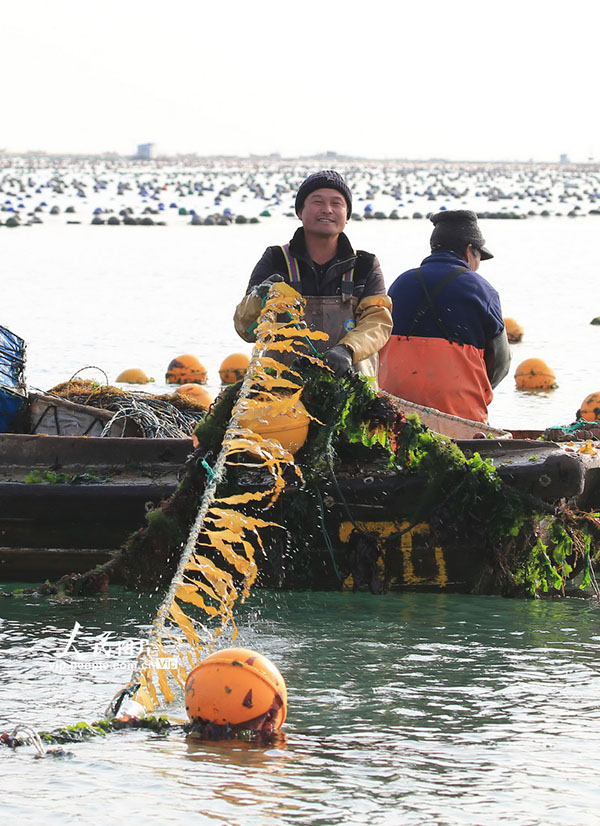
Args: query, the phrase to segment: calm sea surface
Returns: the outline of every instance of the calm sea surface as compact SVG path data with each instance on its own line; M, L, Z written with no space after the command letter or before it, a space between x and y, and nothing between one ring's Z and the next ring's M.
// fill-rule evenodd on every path
M271 656L286 678L290 700L285 742L267 749L244 743L189 743L180 735L124 732L72 747L74 759L34 761L32 748L0 752L0 784L3 822L80 823L321 824L583 824L600 822L597 778L600 767L600 605L581 599L541 602L447 595L286 594L255 591L239 611L240 643ZM292 219L272 218L254 226L204 227L132 227L45 225L0 231L4 287L1 323L28 341L28 384L46 390L90 364L103 369L112 383L125 367L139 366L157 379L152 392L162 392L165 369L172 358L187 351L197 354L209 370L209 390L218 391L218 364L231 352L250 349L234 333L230 320L253 265L268 244L287 241L297 225ZM600 217L558 218L481 222L495 259L480 270L500 291L504 312L525 327L525 341L513 347L513 367L529 356L543 357L556 372L559 389L545 394L518 394L511 374L496 392L490 422L501 427L540 427L571 422L583 397L600 388L600 328L588 324L600 311L596 249ZM56 655L66 645L75 621L88 645L108 631L116 643L142 638L156 609L150 600L116 590L107 601L83 600L60 604L31 598L0 601L0 733L20 722L42 729L100 717L110 699L131 675L130 663L113 662L92 673L56 673ZM416 220L356 222L347 229L354 245L378 253L388 282L426 255L430 223ZM181 696L168 713L184 717ZM101 374L89 369L82 377L98 378Z

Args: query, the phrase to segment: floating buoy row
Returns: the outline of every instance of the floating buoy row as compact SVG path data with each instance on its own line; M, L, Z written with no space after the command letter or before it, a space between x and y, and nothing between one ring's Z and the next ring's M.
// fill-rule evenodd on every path
M178 395L187 395L207 408L212 404L213 399L208 391L203 387L207 382L208 375L206 368L194 354L184 354L175 358L169 363L165 377L166 383L178 385L174 393ZM233 353L224 359L219 369L220 378L223 385L233 384L243 379L247 371L250 361L249 356L243 353ZM145 384L156 381L140 368L128 368L120 373L116 379L116 383L139 384Z
M165 378L166 382L172 384L181 384L192 383L205 384L207 380L207 371L194 354L184 354L173 359L168 366ZM249 356L244 353L233 353L224 359L219 369L219 376L223 384L233 384L243 379L246 374L250 361Z
M551 390L557 388L555 373L542 359L531 358L522 362L515 371L515 380L518 390ZM576 418L592 422L600 420L600 392L595 392L590 394L585 398L576 414Z
M555 372L541 358L529 358L519 364L514 375L517 389L533 391L542 390L551 390L557 388ZM594 392L586 397L576 415L578 419L583 419L589 421L600 421L600 392ZM523 334L523 327L511 318L503 318L509 342L515 343L521 341ZM600 325L600 317L595 319L590 323Z

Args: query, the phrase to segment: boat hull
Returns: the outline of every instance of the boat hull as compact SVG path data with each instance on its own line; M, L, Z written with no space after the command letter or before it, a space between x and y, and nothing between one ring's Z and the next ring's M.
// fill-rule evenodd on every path
M94 438L6 434L0 437L0 453L5 459L0 487L0 581L38 582L87 571L108 560L145 521L146 514L176 490L192 447L190 439ZM475 514L454 532L451 502L443 519L437 513L434 525L427 518L417 519L424 488L419 478L375 469L360 463L344 468L320 489L321 507L307 519L306 530L311 536L306 548L289 550L286 529L273 528L265 539L266 559L260 562L260 584L272 587L325 589L367 588L374 592L397 589L493 593L503 589L489 546L485 517ZM554 443L504 439L473 439L457 442L467 457L477 452L493 462L504 481L539 504L551 506L560 501L600 508L598 456L582 455ZM295 501L306 493L290 483L268 518L284 526ZM239 479L240 488L256 485L257 478ZM507 535L506 544L515 540Z

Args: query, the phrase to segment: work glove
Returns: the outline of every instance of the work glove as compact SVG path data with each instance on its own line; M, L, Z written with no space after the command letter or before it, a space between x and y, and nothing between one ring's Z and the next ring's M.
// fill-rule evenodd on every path
M270 287L275 283L282 282L285 280L282 275L275 273L270 276L260 284L253 288L253 291L263 302L266 298Z
M325 363L334 373L337 377L343 377L352 371L353 355L350 349L345 345L338 345L324 352L323 359Z

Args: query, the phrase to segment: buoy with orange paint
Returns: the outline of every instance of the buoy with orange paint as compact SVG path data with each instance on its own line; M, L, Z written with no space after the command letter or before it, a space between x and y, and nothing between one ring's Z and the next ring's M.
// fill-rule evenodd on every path
M168 366L165 378L166 382L172 384L183 384L190 383L205 384L207 381L207 371L195 355L191 354L183 354L173 359Z
M154 381L154 378L149 378L143 370L139 368L130 368L121 372L115 381L119 383L142 384Z
M213 402L213 399L209 392L201 385L196 383L187 383L182 385L181 385L174 391L173 395L190 397L200 404L207 410Z
M233 384L243 379L246 374L250 361L249 356L243 353L233 353L224 359L219 369L219 374L223 384Z
M545 390L554 389L556 386L554 371L542 359L534 358L530 358L522 362L517 368L514 375L516 383L518 389L527 390Z
M294 406L283 411L279 408L280 402L267 402L258 409L254 408L246 411L239 416L238 421L239 425L261 435L265 439L273 439L278 441L284 449L294 454L304 445L308 434L310 418L302 402L297 401Z
M268 658L252 650L244 648L227 648L209 655L189 673L185 686L185 706L190 721L217 726L231 726L238 730L248 730L270 732L280 729L287 717L287 688L281 673Z
M515 343L521 341L524 333L524 329L515 319L507 317L508 318L504 318L504 322L509 342Z
M581 407L577 414L577 418L586 420L587 421L600 421L600 392L595 392L588 395L581 404Z

